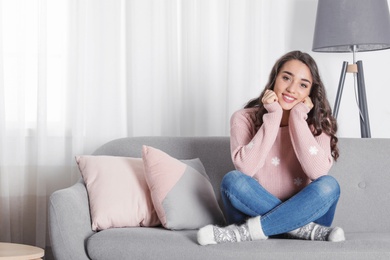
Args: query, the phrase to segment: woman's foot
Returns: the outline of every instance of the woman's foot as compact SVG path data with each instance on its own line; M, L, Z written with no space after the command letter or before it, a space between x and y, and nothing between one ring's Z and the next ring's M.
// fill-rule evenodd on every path
M260 222L260 217L257 217L248 219L244 224L239 226L237 225L231 225L224 228L212 225L208 225L204 227L199 230L197 235L198 243L201 245L217 244L221 243L236 242L256 240L263 239L267 239L262 230Z
M287 233L288 237L291 238L308 240L325 241L338 242L345 241L345 235L343 229L339 227L334 227L334 228L322 226L318 224L312 222L302 227Z

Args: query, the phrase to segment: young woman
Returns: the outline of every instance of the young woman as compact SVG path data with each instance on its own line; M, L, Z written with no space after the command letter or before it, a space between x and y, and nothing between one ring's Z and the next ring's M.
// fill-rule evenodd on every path
M315 62L309 54L298 51L292 51L281 57L275 64L270 74L269 81L260 96L249 101L245 107L231 115L231 154L236 170L226 174L221 183L221 191L227 220L231 225L224 228L211 225L205 226L198 231L198 241L201 245L266 239L270 236L285 234L291 238L330 241L345 241L344 231L340 227L330 228L340 194L340 188L337 181L327 174L333 163L339 156L336 137L337 123L331 113L331 109Z

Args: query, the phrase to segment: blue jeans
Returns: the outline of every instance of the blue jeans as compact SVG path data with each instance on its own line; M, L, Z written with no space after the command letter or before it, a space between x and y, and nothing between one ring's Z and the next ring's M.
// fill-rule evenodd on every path
M330 226L333 220L338 200L340 196L340 188L338 182L333 177L326 175L315 180L295 195L284 202L271 194L260 185L257 180L238 171L232 171L225 175L221 184L221 191L226 217L229 224L234 223L239 224L251 217L261 216L260 220L263 231L266 236L271 236L285 233L303 226L311 222L326 226Z

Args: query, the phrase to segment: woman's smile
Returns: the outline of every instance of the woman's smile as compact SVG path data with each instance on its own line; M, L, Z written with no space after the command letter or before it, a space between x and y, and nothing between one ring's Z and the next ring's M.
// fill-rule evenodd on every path
M283 100L287 103L292 103L296 100L293 96L286 94L282 94Z

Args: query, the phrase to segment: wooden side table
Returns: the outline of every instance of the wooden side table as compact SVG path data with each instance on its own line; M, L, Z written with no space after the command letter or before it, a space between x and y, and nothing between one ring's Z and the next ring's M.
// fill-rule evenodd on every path
M6 243L0 242L0 260L36 260L41 259L44 255L44 250L38 247L27 245L12 243Z

